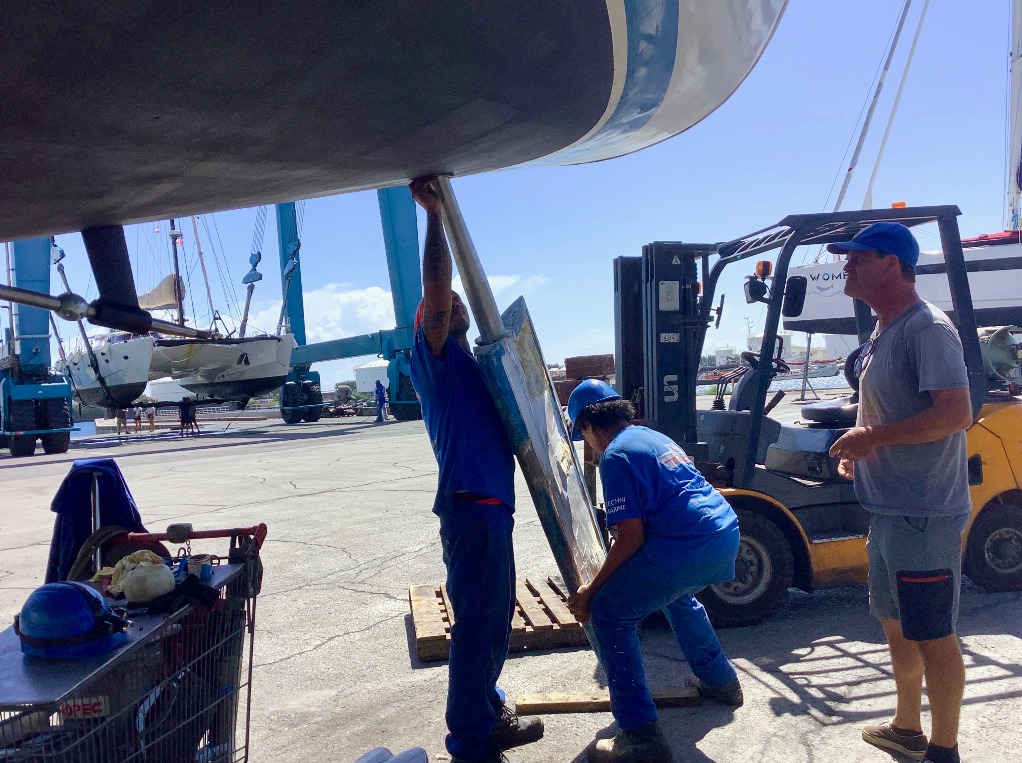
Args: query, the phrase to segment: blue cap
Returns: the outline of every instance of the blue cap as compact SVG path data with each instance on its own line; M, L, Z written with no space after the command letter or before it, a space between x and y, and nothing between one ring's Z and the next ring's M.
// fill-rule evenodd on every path
M615 389L605 382L597 379L587 379L580 384L570 394L567 407L568 415L572 422L571 440L576 441L584 440L582 434L575 422L580 414L588 407L596 403L608 400L620 399L620 396Z
M833 243L827 246L828 252L842 254L852 251L862 251L873 250L895 256L903 263L915 268L919 255L919 245L912 233L904 224L893 222L878 222L869 226L857 234L851 241Z

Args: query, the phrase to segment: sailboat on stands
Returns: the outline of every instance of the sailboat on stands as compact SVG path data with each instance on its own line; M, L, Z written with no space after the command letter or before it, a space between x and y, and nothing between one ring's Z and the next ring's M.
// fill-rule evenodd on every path
M1009 80L1010 102L1008 137L1010 170L1006 189L1009 211L1006 231L964 239L962 243L974 305L977 324L981 326L1022 325L1022 291L1018 286L1022 270L1022 231L1020 227L1020 210L1022 206L1022 0L1013 0ZM784 319L784 329L804 332L854 335L856 331L852 300L844 294L844 261L834 254L834 259L791 269L789 275L804 275L808 280L805 305L800 317ZM946 312L953 314L950 291L942 252L921 252L916 269L916 287L921 297ZM867 190L865 207L871 206L871 190ZM868 125L868 121L859 140L860 146Z
M192 339L152 335L153 352L148 377L151 381L168 378L201 398L232 399L246 402L249 398L270 392L283 386L290 367L291 354L296 344L292 334L278 327L277 333L245 336L245 320L238 335L217 336L212 339ZM164 307L174 309L179 326L186 324L181 279L172 276L161 283ZM179 250L183 244L183 235L171 219L170 239L172 244L175 273L179 270ZM197 227L193 221L200 261L205 274ZM210 296L211 310L216 321L220 316L213 310Z
M89 336L81 320L77 323L80 334L78 344L68 353L63 355L55 364L56 372L70 377L75 395L83 405L117 408L127 406L143 394L147 385L154 344L150 337L118 332ZM51 243L53 261L67 291L71 291L62 262L65 255L62 249ZM143 309L148 294L138 298Z

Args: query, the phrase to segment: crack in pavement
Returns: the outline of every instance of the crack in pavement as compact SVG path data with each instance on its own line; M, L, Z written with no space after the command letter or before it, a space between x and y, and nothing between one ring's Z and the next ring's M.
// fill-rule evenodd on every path
M312 652L317 650L337 639L359 634L364 633L388 621L405 617L405 612L397 613L374 622L362 628L334 635L309 648L278 659L267 662L254 664L253 667L257 668L273 666Z

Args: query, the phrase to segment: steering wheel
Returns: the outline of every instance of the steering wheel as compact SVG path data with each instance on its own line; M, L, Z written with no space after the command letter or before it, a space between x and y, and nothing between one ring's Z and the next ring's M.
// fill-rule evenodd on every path
M740 354L741 359L748 363L753 370L757 369L759 365L760 353L745 351ZM790 372L790 368L784 360L778 357L774 357L771 361L772 369L774 373L786 373Z

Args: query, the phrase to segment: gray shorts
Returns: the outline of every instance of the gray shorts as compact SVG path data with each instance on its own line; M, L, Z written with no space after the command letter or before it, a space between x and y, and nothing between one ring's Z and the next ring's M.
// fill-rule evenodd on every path
M958 614L961 579L962 536L970 514L928 517L894 516L872 513L867 546L869 565L868 579L870 610L875 617L899 620L906 639L920 641L940 638L954 633Z

